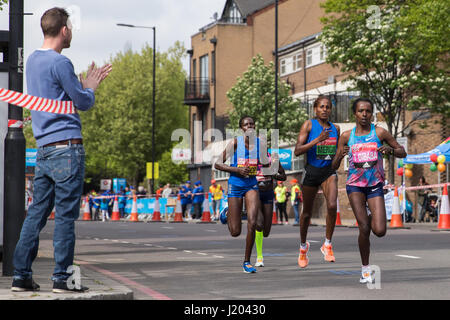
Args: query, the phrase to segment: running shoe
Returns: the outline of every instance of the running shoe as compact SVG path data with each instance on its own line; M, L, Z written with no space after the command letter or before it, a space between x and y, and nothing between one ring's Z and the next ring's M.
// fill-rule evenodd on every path
M373 273L369 271L363 272L362 272L360 280L360 283L372 283L374 282Z
M257 262L255 263L255 267L264 267L264 265L263 258L257 258Z
M309 250L309 242L306 242L306 249L304 249L300 248L299 253L298 261L298 265L302 268L305 268L308 264L309 260L307 256L307 254Z
M244 262L243 265L243 271L246 273L255 273L258 271L248 262Z
M321 247L320 249L322 253L324 256L324 260L330 262L335 262L335 257L332 249L332 245L325 245L325 242Z

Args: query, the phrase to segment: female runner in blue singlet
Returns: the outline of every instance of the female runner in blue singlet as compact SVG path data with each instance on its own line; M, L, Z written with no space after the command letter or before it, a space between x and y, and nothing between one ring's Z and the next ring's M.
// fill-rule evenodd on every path
M309 244L307 241L307 233L311 218L314 201L320 186L322 188L326 201L327 208L326 227L326 239L320 250L324 256L324 261L335 262L335 257L332 248L331 242L336 222L337 208L337 176L335 171L331 167L332 160L335 156L337 144L340 133L340 128L329 121L332 108L331 100L325 96L319 96L314 103L315 118L305 121L300 130L294 152L295 156L307 153L307 161L302 184L303 200L303 210L300 217L300 236L301 240L298 261L299 267L304 268L308 265L309 261L307 254L309 250Z
M238 137L228 144L222 155L221 163L216 162L214 166L217 170L225 171L230 173L230 177L228 181L228 204L227 223L231 236L236 237L241 234L243 198L245 197L245 205L247 213L247 229L246 246L243 267L244 272L249 273L255 273L256 269L250 263L251 254L255 239L256 222L258 213L260 209L258 186L256 177L259 160L260 140L256 137L254 120L248 116L243 116L239 122L239 127L243 130L244 135ZM231 155L231 165L224 164Z

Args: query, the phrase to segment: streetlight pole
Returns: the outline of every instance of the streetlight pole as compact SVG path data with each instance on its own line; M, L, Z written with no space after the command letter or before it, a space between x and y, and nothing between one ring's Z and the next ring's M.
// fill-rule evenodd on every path
M274 128L278 130L278 0L276 0L275 3L275 113Z
M154 194L155 160L155 106L156 84L156 31L156 27L139 26L128 24L118 23L117 26L136 28L153 29L153 60L152 81L153 81L152 85L153 89L152 98L152 166L151 191L150 189L151 194Z

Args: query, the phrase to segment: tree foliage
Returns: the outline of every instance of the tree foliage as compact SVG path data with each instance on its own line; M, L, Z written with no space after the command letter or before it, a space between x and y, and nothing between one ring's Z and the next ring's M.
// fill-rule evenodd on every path
M256 130L264 129L268 130L268 139L270 139L270 129L274 129L275 109L275 74L273 61L265 66L264 60L260 54L253 58L248 70L244 72L242 76L237 78L236 84L227 92L227 96L234 107L229 115L230 119L230 129L239 129L239 119L244 115L252 116L255 121L256 126ZM290 86L285 82L278 80L278 121L279 137L282 141L291 142L295 140L299 129L304 121L307 119L306 111L300 107L300 103L294 100L289 94Z
M402 135L402 131L409 127L416 119L407 124L401 122L405 110L421 110L442 113L445 118L450 116L449 94L450 90L450 78L448 74L448 51L449 47L448 28L450 21L450 11L449 0L410 0L406 1L382 0L326 0L322 5L326 14L321 20L324 25L320 38L327 48L327 62L349 74L348 79L354 85L348 90L359 90L362 96L370 97L385 120L389 131L395 137ZM390 178L394 176L394 161L390 161Z
M170 183L172 185L178 185L183 183L188 179L189 175L186 164L182 163L175 163L172 159L172 151L166 151L161 158L159 172L160 176L158 182L160 186Z
M347 78L355 84L351 90L360 90L362 95L369 96L375 103L386 121L389 131L395 136L400 136L400 120L404 110L425 108L433 112L438 112L450 117L449 91L450 79L446 72L449 43L446 26L450 24L448 0L431 0L396 1L388 0L379 1L357 0L327 0L322 4L327 14L322 19L324 26L321 38L327 49L327 62L352 75ZM429 26L437 29L428 30ZM428 42L433 45L427 47Z
M145 175L146 163L152 161L152 89L153 53L151 47L145 46L140 53L127 52L118 54L110 60L114 68L109 76L100 86L96 92L96 100L95 107L89 111L81 113L86 153L86 176L97 177L101 175L109 177L124 177L135 184L142 180ZM181 59L185 51L184 47L178 42L166 52L156 52L155 136L155 158L157 162L165 151L170 150L172 145L171 132L177 128L187 128L188 110L183 104L185 72L182 67Z

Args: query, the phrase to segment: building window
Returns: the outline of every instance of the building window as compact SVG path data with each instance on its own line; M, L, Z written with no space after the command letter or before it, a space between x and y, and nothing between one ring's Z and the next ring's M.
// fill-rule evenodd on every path
M280 75L284 76L285 75L296 72L302 69L302 59L303 61L302 53L296 53L292 55L281 59L280 60Z
M316 44L306 49L306 67L311 67L325 62L326 56L326 49L324 45L320 44Z
M286 70L286 59L282 59L280 62L280 69L281 75L283 75L287 73Z
M206 55L202 56L199 61L200 63L200 73L201 83L200 94L205 94L209 92L208 88L209 84L209 57L207 53Z

